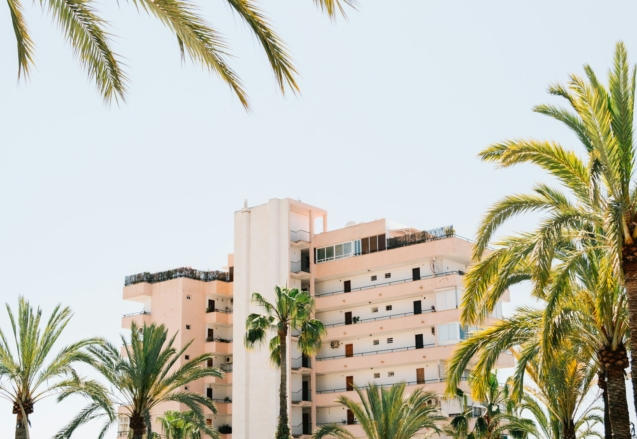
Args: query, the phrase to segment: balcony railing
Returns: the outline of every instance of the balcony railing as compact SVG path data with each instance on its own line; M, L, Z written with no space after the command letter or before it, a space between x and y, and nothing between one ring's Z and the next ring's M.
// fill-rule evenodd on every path
M308 264L303 264L302 261L291 261L291 272L293 273L297 273L304 272L309 273L310 268Z
M206 342L213 342L228 343L232 343L232 340L220 338L208 337L206 338Z
M301 389L295 392L291 392L291 400L293 403L306 402L310 402L311 400L311 389Z
M419 381L404 382L407 386L416 385L420 385L445 382L445 378L432 378ZM338 393L342 392L353 391L353 388L336 388L338 389L320 390L315 391L317 394ZM392 383L390 384L379 384L378 387L390 387L401 383ZM361 389L366 389L370 386L364 385L362 386L353 386ZM464 376L461 380L465 380Z
M216 312L228 314L233 313L233 310L229 308L223 309L217 309L219 308L212 309L209 307L207 308L206 309L206 313L211 313Z
M299 242L301 241L306 242L310 242L310 234L308 231L302 230L295 230L297 231L290 230L290 240L293 242Z
M233 370L233 365L230 363L225 363L227 364L223 364L219 367L222 371L227 372L232 372Z
M136 312L123 315L123 317L129 317L139 315L151 315L151 313L147 311L139 311L141 312Z
M391 238L387 238L387 250L428 242L455 236L455 231L452 225L439 228L399 237Z
M435 273L431 275L422 276L418 279L411 278L380 283L360 287L352 288L347 293L353 292L356 291L360 291L397 284L405 283L427 279L451 275L457 274L458 275L463 275L466 273L460 269L456 271L450 271L439 273ZM344 290L338 290L332 292L316 294L315 298L316 297L321 297L342 294L346 293Z
M292 363L293 365L295 361L301 360L301 366L296 367L292 365L292 369L307 368L311 368L311 362L309 357L301 355L301 356L294 358L292 358Z
M358 353L354 353L350 355L343 354L343 355L332 356L326 357L316 358L317 361L331 360L336 359L356 357L374 355L386 353L397 352L428 348L435 347L434 342L429 344L425 344L421 347L412 346L400 348L387 349L368 352Z
M229 282L229 275L227 272L219 271L201 271L186 267L154 273L147 272L126 276L125 279L125 286L146 282L151 284L179 278L185 278L207 282L218 280L218 281Z
M353 319L351 324L356 324L365 322L376 321L391 319L415 315L413 311L411 312L403 313L377 317L356 320L355 323ZM344 322L335 323L324 325L326 328L331 327L343 326L348 324ZM429 313L434 311L434 309L426 309L421 311L420 315L421 314Z

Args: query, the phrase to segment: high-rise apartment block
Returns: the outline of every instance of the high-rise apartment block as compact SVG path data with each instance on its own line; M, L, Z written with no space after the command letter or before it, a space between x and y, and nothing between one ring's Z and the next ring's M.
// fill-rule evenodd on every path
M365 223L349 223L343 228L329 231L326 210L290 199L272 199L267 204L244 208L234 214L234 253L228 257L228 272L200 272L189 269L127 277L123 298L144 303L144 313L124 317L123 326L129 327L131 321L164 323L171 333L179 330L178 344L194 340L186 354L191 357L208 351L216 355L211 365L227 372L223 380L214 379L192 384L190 390L203 393L217 402L218 415L208 414L215 426L226 424L232 427L232 438L271 439L274 435L278 414L279 371L270 364L267 345L248 352L243 344L246 317L253 312L263 312L250 303L251 294L256 291L273 301L275 284L307 290L316 298L316 316L329 330L321 350L315 357L305 358L298 349L294 334L290 335L288 366L288 409L293 437L308 438L318 425L334 422L346 424L356 436L364 436L352 413L334 402L341 395L356 398L353 388L373 382L384 386L405 381L409 391L421 386L442 394L444 387L444 364L458 342L469 336L473 328L465 328L459 323L463 278L471 259L471 243L456 235L452 227L423 231L383 219ZM443 413L448 415L460 412L459 400L441 398L431 404L439 404ZM515 363L510 355L502 354L498 367L512 367ZM501 318L501 307L499 303L491 319ZM163 407L159 414L179 406ZM121 433L127 430L123 419Z

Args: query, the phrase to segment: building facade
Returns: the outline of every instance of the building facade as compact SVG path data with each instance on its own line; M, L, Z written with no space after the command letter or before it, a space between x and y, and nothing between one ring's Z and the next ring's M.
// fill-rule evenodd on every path
M244 208L234 214L234 254L229 257L227 274L151 274L129 277L124 288L124 299L142 302L147 313L123 317L124 328L132 321L165 323L171 332L180 330L180 344L195 339L190 348L193 356L206 351L216 355L212 365L229 371L224 380L193 384L192 389L206 394L218 403L219 415L209 417L214 425L229 424L234 438L269 439L274 436L278 414L279 371L270 364L267 346L249 351L242 345L246 318L251 312L263 312L250 303L251 294L256 291L273 301L275 284L307 290L316 298L316 317L324 323L328 332L320 352L313 358L305 358L297 348L294 334L290 335L288 359L288 408L293 437L308 438L317 426L330 422L344 423L357 436L364 436L353 415L334 402L339 395L356 396L352 388L373 382L384 386L406 381L408 390L423 386L441 394L444 389L444 363L458 342L469 336L473 328L463 328L459 323L463 278L471 260L471 242L457 236L451 226L425 232L384 219L360 224L348 223L346 227L329 232L327 211L292 199L272 199L266 204ZM459 400L441 398L431 403L439 404L443 413L449 415L460 412ZM502 354L499 367L512 367L515 363L510 355ZM501 319L501 303L489 319Z

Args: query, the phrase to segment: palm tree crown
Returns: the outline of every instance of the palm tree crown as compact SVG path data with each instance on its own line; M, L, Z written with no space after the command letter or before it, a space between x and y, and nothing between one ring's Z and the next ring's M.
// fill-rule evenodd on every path
M106 30L108 23L98 15L93 0L49 0L39 3L43 8L51 13L84 68L107 102L125 100L128 79L117 55L111 48L110 33ZM175 34L182 57L187 54L192 60L218 75L234 92L245 107L249 107L247 96L240 79L227 62L228 48L224 38L199 15L196 5L188 0L131 0L135 6L156 17ZM295 92L299 89L295 78L296 72L286 47L254 0L227 0L231 9L238 14L254 34L264 50L280 89L283 93L287 85ZM9 9L17 44L18 66L18 77L29 75L34 64L34 46L24 15L24 10L21 0L8 0ZM344 15L344 4L355 8L357 0L313 0L316 4L333 19L339 12Z
M355 387L361 403L344 396L338 397L337 402L352 412L362 427L368 439L410 439L423 430L428 429L433 432L440 433L437 423L445 419L431 402L437 396L435 392L426 391L421 388L417 389L410 395L403 395L407 384L403 382L386 388L370 383L365 390ZM334 437L341 439L355 439L354 435L343 427L337 424L329 424L320 427L313 437L315 439Z
M276 439L288 439L290 435L287 408L287 371L288 339L292 331L298 332L298 347L303 355L313 355L320 350L322 343L322 338L327 332L324 326L319 320L312 318L314 310L315 302L309 292L296 289L282 288L276 285L274 303L270 302L260 294L255 292L252 296L252 302L265 310L264 314L251 313L246 320L246 332L244 341L247 348L253 348L255 345L265 343L269 332L275 335L269 340L270 358L272 363L280 368L279 409L279 415Z
M215 368L204 367L205 362L212 358L212 354L203 354L181 364L177 364L192 342L188 343L180 349L173 347L177 332L169 340L164 325L154 325L139 327L134 322L131 326L131 335L130 344L122 337L126 355L122 356L118 348L110 344L89 350L94 358L94 366L101 374L113 389L94 396L92 402L83 410L62 430L54 437L58 439L69 438L80 425L97 418L107 418L98 438L103 438L111 424L117 421L117 406L121 406L128 416L134 439L141 439L144 434L151 435L152 431L151 412L161 404L167 402L177 402L186 406L192 413L193 421L201 431L214 438L218 438L218 432L206 426L203 408L209 409L212 413L216 413L216 408L213 402L201 394L186 390L185 386L194 381L206 377L222 377L223 373Z
M16 316L7 303L6 307L12 330L15 347L13 351L4 332L0 328L0 397L11 402L17 420L15 438L29 438L29 417L34 411L35 404L47 397L64 392L68 395L90 389L94 385L93 381L83 382L74 369L75 363L92 363L86 348L103 342L96 338L82 340L62 348L57 355L52 356L51 351L72 316L70 308L56 306L43 329L41 326L42 312L39 308L35 311L24 298L20 297Z

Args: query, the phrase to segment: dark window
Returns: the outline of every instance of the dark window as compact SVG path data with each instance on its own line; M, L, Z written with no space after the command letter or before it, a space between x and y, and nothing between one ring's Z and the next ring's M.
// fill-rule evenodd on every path
M352 323L352 312L346 312L345 315L345 325L351 325Z
M361 253L364 255L369 253L369 249L370 245L369 242L369 238L364 238L362 239L361 240L361 245L362 249Z
M421 300L418 300L413 302L413 310L414 314L421 314L422 312L422 304Z
M378 250L377 241L377 236L374 236L369 238L370 244L370 253L376 252Z
M234 267L229 267L229 269L228 278L229 282L233 282L234 274Z
M387 279L391 278L391 273L385 273L385 278Z
M186 325L186 329L189 330L191 329L191 326L190 325Z
M351 292L351 280L348 280L344 281L344 292L347 293Z
M424 347L423 334L415 334L415 341L416 349L421 349Z
M206 391L206 395L208 399L213 399L213 389L211 388L207 388Z
M386 248L386 238L385 234L380 234L382 235L378 235L378 250L381 251L385 250Z
M386 311L391 311L393 308L393 306L391 305L387 305L386 307Z
M187 300L191 300L191 297L192 296L188 295L186 296Z
M371 275L371 281L376 281L377 279L377 275L373 275L372 277Z
M190 358L190 356L189 355L185 355L185 360L189 360Z
M420 271L420 267L417 267L412 269L412 280L415 281L420 280L421 278Z

